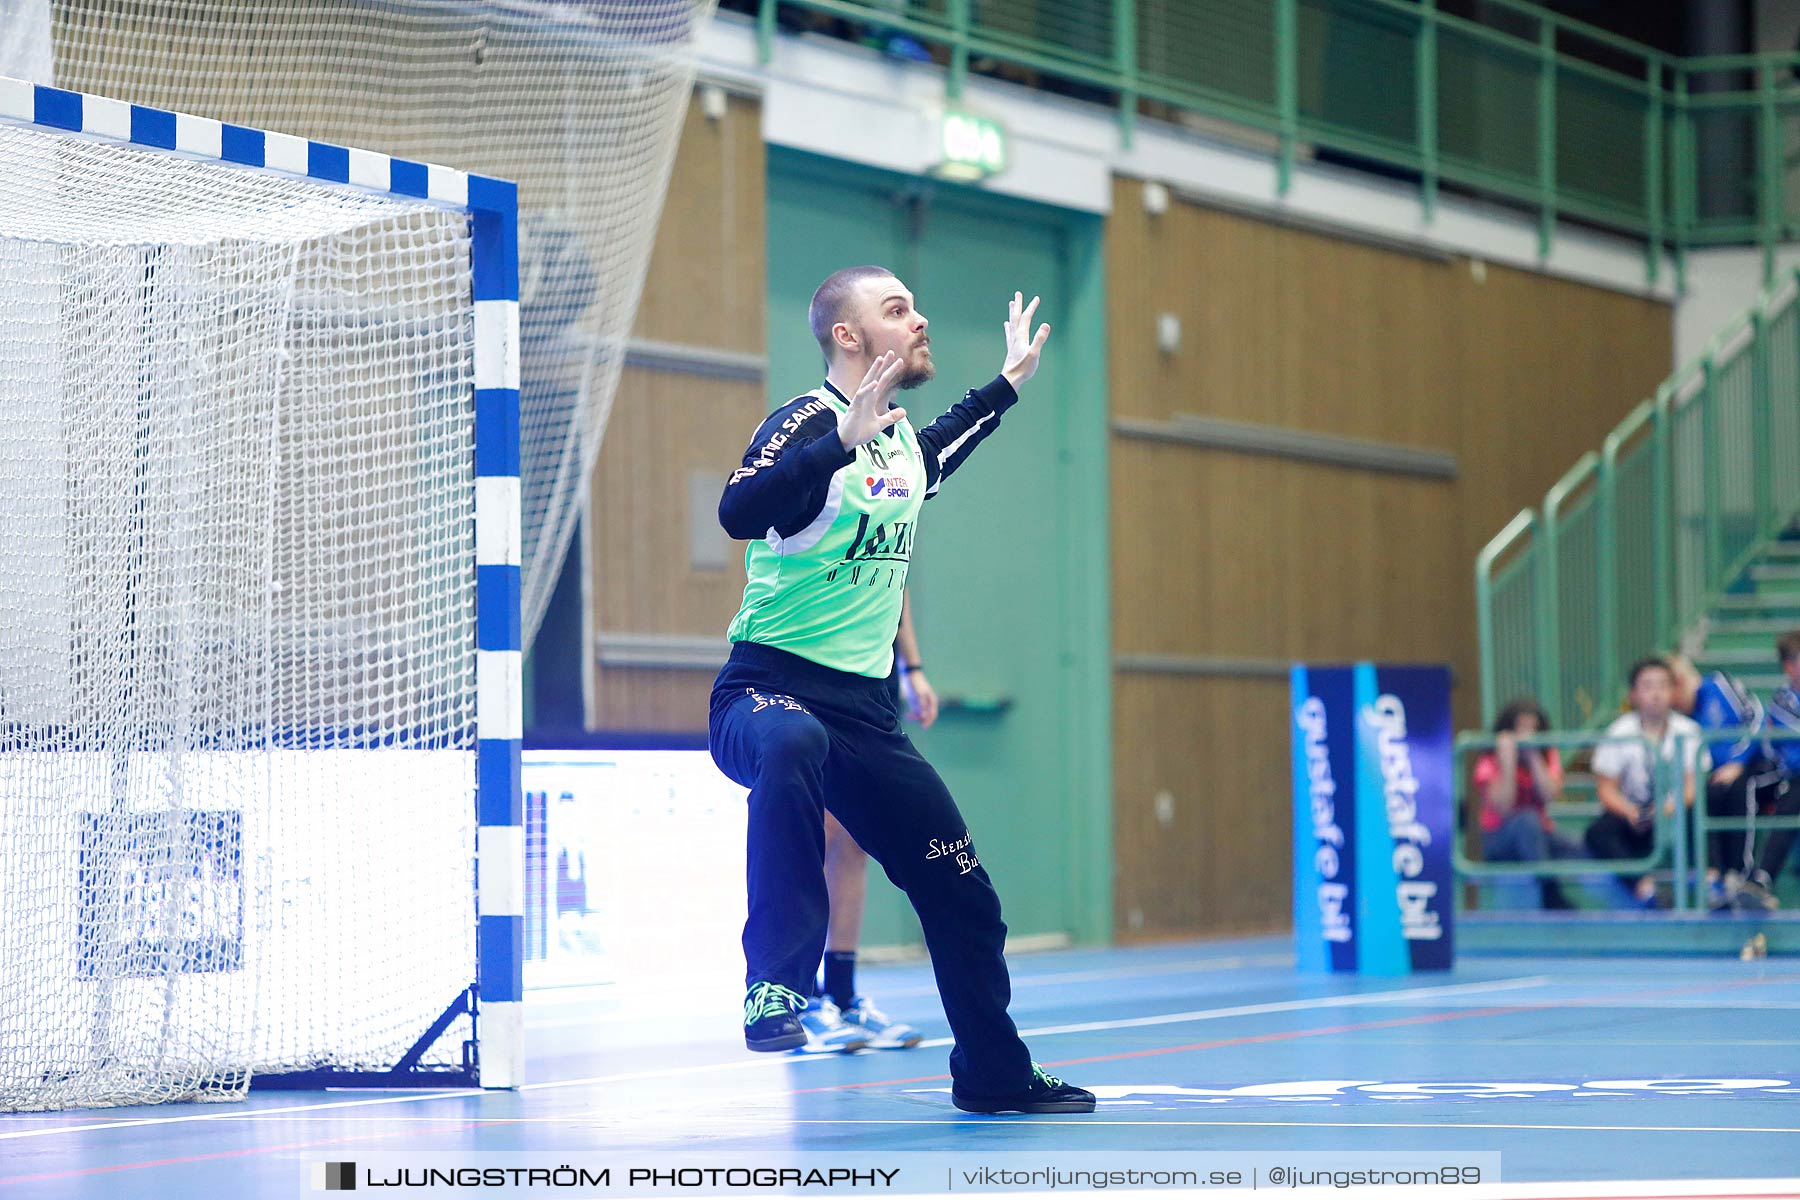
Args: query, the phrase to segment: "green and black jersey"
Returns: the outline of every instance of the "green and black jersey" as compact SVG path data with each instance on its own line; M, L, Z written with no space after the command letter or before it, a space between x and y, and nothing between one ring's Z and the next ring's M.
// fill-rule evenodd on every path
M997 377L919 431L904 419L851 454L837 437L837 422L849 403L830 383L790 402L763 422L721 497L719 516L733 538L752 540L746 554L747 583L742 606L729 628L728 639L770 645L841 671L881 678L888 674L920 507L996 427L1018 396L1004 377Z

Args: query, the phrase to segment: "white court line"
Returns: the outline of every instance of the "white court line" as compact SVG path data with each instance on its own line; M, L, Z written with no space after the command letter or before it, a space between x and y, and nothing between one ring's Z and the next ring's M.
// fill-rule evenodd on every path
M1550 976L1534 976L1489 983L1406 989L1372 993L1351 993L1334 996L1194 1011L1156 1016L1041 1027L1019 1031L1021 1037L1038 1037L1204 1021L1234 1017L1331 1008L1359 1007L1419 999L1439 999L1447 996L1539 987L1555 982ZM953 1045L953 1037L922 1041L921 1048Z
M1684 1039L1621 1039L1608 1037L1604 1043L1608 1048L1625 1047L1659 1047L1733 1049L1764 1047L1786 1048L1800 1046L1800 1039L1766 1040L1723 1039L1719 1040ZM1551 1035L1543 1037L1471 1037L1458 1039L1457 1046L1511 1047L1518 1046L1542 1047L1569 1046L1569 1038ZM1423 1039L1389 1038L1383 1041L1383 1046L1400 1047L1405 1046L1442 1047L1441 1040Z
M1061 986L1080 983L1116 981L1123 979L1217 972L1250 968L1292 966L1295 960L1293 953L1214 958L1109 971L1102 969L1016 976L1011 980L1014 989L1042 986ZM936 986L932 984L911 988L882 989L882 996L897 995L937 995Z
M1015 980L1015 986L1037 986L1089 982L1102 982L1125 978L1160 976L1170 974L1199 973L1268 966L1292 966L1296 958L1292 952L1204 959L1165 964L1154 964L1135 969L1129 968L1113 971L1102 969L1022 976Z
M1651 1180L1620 1182L1579 1181L1542 1183L1461 1185L1453 1191L1462 1200L1794 1200L1800 1196L1800 1179L1754 1179L1750 1180ZM1419 1200L1421 1185L1372 1185L1342 1189L1320 1186L1290 1188L1265 1185L1297 1200L1321 1200L1349 1195L1362 1200ZM1156 1196L1199 1199L1216 1195L1219 1189L1160 1187L1154 1189ZM1045 1192L1007 1191L1012 1200L1066 1200L1067 1192ZM749 1200L759 1193L715 1193L709 1200Z
M48 1129L0 1132L0 1141L41 1136L197 1122L246 1119L254 1115L286 1115L291 1113L372 1106L456 1098L477 1099L485 1094L469 1089L453 1092L444 1092L292 1106L286 1108L258 1110L257 1114L246 1112L220 1112L161 1118L107 1120ZM7 1120L6 1116L0 1116L0 1122Z
M1782 1133L1800 1133L1800 1127L1642 1126L1465 1122L1348 1122L1141 1120L1068 1114L1053 1123L1082 1126L1174 1127L1203 1126L1255 1128L1267 1127L1344 1128L1498 1129L1536 1131L1615 1132ZM721 1136L728 1136L742 1126L835 1125L971 1125L969 1115L948 1112L940 1117L900 1118L814 1118L734 1116ZM415 1115L371 1118L308 1117L289 1120L289 1124L364 1125L379 1123L402 1123L421 1125L466 1123L470 1118ZM555 1124L563 1126L579 1125L592 1120L589 1114L567 1113L558 1115L480 1118L484 1126ZM1032 1116L1030 1124L1042 1123L1044 1116ZM239 1119L246 1119L252 1114L239 1114Z
M1227 971L1251 968L1293 966L1294 954L1287 953L1205 959L1113 971L1100 970L1012 976L1014 993L1024 988ZM527 988L527 1004L538 1010L574 1007L590 1001L582 999L583 994L599 993L598 998L626 1003L656 994L647 990L634 990L618 984L584 984ZM528 1030L550 1030L614 1024L638 1024L650 1019L639 1013L629 1012L548 1020L527 1018ZM936 983L911 987L883 987L880 994L884 1002L893 997L937 996Z
M1798 1179L1694 1180L1586 1181L1479 1184L1454 1187L1454 1194L1462 1200L1792 1200L1800 1195L1800 1178ZM1319 1200L1350 1195L1362 1200L1417 1200L1422 1193L1421 1185L1373 1185L1342 1189L1326 1186L1282 1187L1271 1184L1266 1186L1296 1200ZM1160 1187L1153 1189L1157 1196L1202 1198L1217 1195L1217 1189ZM1006 1192L1012 1200L1065 1200L1068 1193L1055 1191L1033 1192ZM710 1200L738 1200L756 1193L719 1193Z
M1368 992L1139 1018L1022 1030L1021 1036L1028 1037L1218 1019L1234 1016L1383 1004L1397 1000L1536 987L1552 982L1551 976L1538 976L1482 983ZM219 1112L101 1122L52 1128L0 1132L0 1141L107 1130L223 1120L257 1120L297 1113L456 1099L481 1099L488 1093L467 1090L435 1092L259 1109L252 1112ZM758 1058L574 1079L527 1083L517 1090L527 1092L681 1077L688 1075L786 1067L807 1061L830 1062L841 1061L837 1055L782 1056L771 1062ZM954 1039L944 1038L921 1043L926 1047L950 1045Z
M1094 1118L1079 1113L1059 1118L1039 1114L1029 1118L1032 1125L1047 1123L1068 1127L1093 1126L1182 1127L1190 1126L1260 1128L1266 1127L1338 1129L1371 1128L1408 1129L1497 1129L1530 1131L1751 1133L1800 1134L1800 1127L1645 1126L1463 1122L1356 1122L1137 1120ZM971 1124L968 1116L948 1116L941 1118L904 1119L900 1118L877 1119L787 1118L767 1123L787 1125L856 1125ZM741 1118L733 1118L740 1123L747 1123Z
M1517 1190L1514 1185L1467 1185L1456 1187L1455 1194L1463 1200L1688 1200L1794 1200L1800 1196L1799 1184L1782 1183L1773 1190L1764 1190L1761 1182L1720 1183L1716 1191L1684 1181L1648 1181L1630 1186L1645 1190L1601 1190L1600 1185L1583 1182L1547 1186L1529 1185L1533 1190ZM1348 1195L1363 1200L1418 1200L1420 1187L1372 1185L1339 1190L1328 1186L1279 1189L1283 1195L1299 1200L1324 1200ZM1153 1189L1158 1196L1198 1199L1216 1194L1211 1190L1160 1188ZM1063 1200L1067 1192L1006 1192L1014 1200ZM741 1200L755 1194L720 1193L709 1200Z

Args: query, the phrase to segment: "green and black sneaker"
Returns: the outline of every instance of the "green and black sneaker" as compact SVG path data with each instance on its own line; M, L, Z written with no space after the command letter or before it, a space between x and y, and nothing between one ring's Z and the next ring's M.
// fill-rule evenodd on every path
M1089 1113L1095 1110L1096 1098L1092 1092L1069 1084L1050 1074L1034 1062L1032 1066L1033 1076L1027 1088L1021 1092L1000 1096L977 1096L966 1093L953 1086L952 1101L957 1108L967 1112L989 1114L1013 1112L1038 1114L1049 1113Z
M750 986L746 994L744 1022L745 1042L749 1050L759 1052L776 1052L792 1050L807 1043L807 1034L799 1017L806 1007L806 998L790 988L771 982L759 982Z

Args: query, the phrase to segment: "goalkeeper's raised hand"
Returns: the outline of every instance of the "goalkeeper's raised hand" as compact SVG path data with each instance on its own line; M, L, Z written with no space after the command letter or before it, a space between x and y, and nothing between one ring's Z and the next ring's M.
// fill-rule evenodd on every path
M889 408L890 398L905 364L904 359L892 352L886 352L873 362L851 401L849 409L838 419L838 435L846 451L853 451L905 417L904 408Z
M1016 391L1035 374L1042 349L1050 333L1048 324L1039 325L1034 337L1030 331L1031 322L1041 298L1034 296L1028 305L1023 305L1022 293L1016 292L1009 304L1009 318L1003 325L1006 342L1005 364L1001 372Z

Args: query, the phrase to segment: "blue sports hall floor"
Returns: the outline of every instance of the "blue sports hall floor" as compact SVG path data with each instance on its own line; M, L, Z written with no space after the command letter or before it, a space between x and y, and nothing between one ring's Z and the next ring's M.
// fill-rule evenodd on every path
M918 1049L828 1057L750 1056L737 1040L736 995L671 997L668 1006L621 1006L602 988L537 990L527 1006L530 1084L518 1092L253 1092L248 1101L0 1116L0 1197L249 1197L313 1195L318 1164L391 1154L536 1155L546 1165L619 1154L671 1163L780 1152L794 1157L884 1154L1117 1156L1171 1152L1268 1156L1296 1152L1498 1152L1506 1189L1413 1188L1384 1194L1581 1196L1800 1195L1800 961L1679 958L1465 958L1454 972L1399 980L1298 976L1285 937L1016 955L1014 1014L1040 1062L1101 1095L1094 1115L974 1117L949 1106L946 1027L925 965L863 968L860 983L891 1015L920 1025L928 1039ZM438 1189L429 1194L585 1194L563 1187L497 1191Z

